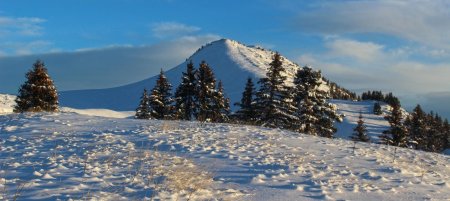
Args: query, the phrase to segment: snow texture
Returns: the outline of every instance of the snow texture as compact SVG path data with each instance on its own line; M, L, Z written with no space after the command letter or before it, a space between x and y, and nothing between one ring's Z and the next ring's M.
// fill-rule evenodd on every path
M103 200L149 200L153 198L163 200L351 200L444 200L450 198L450 157L439 154L397 148L394 161L394 147L357 142L355 150L353 143L347 140L322 138L276 129L248 126L191 122L124 119L96 117L64 112L60 113L11 114L0 116L0 199L13 200L15 195L20 200L82 200L86 199Z

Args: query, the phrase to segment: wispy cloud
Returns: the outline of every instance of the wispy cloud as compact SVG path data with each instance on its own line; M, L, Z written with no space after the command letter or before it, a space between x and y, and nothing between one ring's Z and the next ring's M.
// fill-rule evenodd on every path
M0 57L11 56L15 56L26 55L43 52L50 52L54 50L53 43L43 38L44 33L44 29L43 24L47 20L41 18L35 17L22 17L0 16L0 45L2 48L0 55Z
M319 2L305 10L295 17L292 24L295 29L305 32L319 33L326 35L359 33L363 34L368 33L377 33L390 35L434 47L450 49L450 19L450 1L442 0L425 1L419 0L399 0L395 1L389 0L362 0L360 1L333 1Z
M176 22L159 22L161 23L156 23L152 25L152 29L153 36L160 38L168 38L179 37L195 33L201 30L201 28L180 23Z
M41 19L43 18L29 17L12 17L0 16L0 37L4 37L12 35L29 36L38 36L43 34L43 28L41 24L47 20Z

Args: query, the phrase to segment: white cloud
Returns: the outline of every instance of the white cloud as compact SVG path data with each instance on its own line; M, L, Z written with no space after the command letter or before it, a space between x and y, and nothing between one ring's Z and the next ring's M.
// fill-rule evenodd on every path
M354 40L346 39L338 39L329 41L325 44L330 50L331 55L340 57L341 56L353 58L364 62L373 61L382 57L383 53L383 46L372 42L362 42Z
M197 32L201 30L199 27L191 26L175 22L162 22L154 24L153 24L152 28L152 32L155 37L162 38L167 38L178 37L188 35Z
M10 17L0 16L0 37L4 37L12 35L29 36L37 36L42 35L43 29L44 28L40 25L46 20L40 18L32 17Z
M424 44L429 46L450 49L450 23L450 1L444 0L434 0L430 1L416 0L399 0L395 1L389 0L363 0L361 1L346 1L320 2L301 12L293 22L293 26L297 29L308 32L321 33L325 35L356 33L378 33L390 35Z

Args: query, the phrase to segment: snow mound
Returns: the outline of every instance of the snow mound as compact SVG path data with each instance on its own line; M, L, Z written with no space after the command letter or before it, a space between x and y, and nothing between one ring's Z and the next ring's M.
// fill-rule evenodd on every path
M4 114L8 114L13 113L13 109L15 105L15 100L16 96L7 94L0 94L0 115Z

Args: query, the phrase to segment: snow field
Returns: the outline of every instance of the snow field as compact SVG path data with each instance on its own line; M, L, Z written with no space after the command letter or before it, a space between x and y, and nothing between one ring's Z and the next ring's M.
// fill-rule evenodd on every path
M69 113L42 114L13 114L0 117L0 165L0 189L7 189L0 193L3 199L11 199L18 190L21 199L50 200L59 199L63 200L74 199L125 200L130 199L149 200L153 198L163 200L229 200L363 200L444 200L450 197L450 160L448 156L380 145L361 143L354 144L346 140L321 138L275 129L237 125L174 121L152 121L95 117Z

